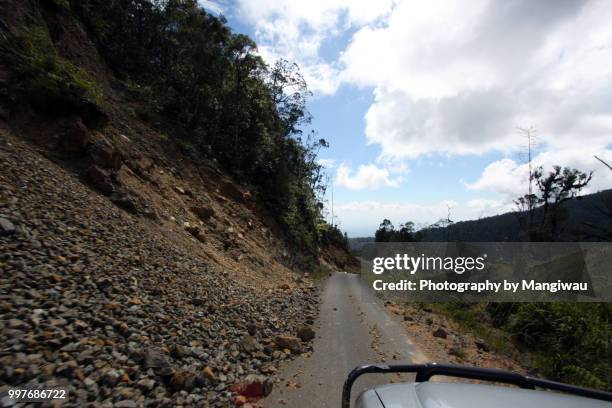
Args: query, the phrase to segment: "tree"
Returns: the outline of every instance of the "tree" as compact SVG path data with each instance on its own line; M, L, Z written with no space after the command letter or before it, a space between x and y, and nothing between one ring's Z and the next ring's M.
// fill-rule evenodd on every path
M397 241L402 242L415 242L415 237L414 235L415 231L414 224L412 221L408 221L407 223L401 224L399 229L397 232Z
M530 240L553 240L556 238L559 221L561 216L561 208L563 203L577 196L583 188L587 186L591 179L593 172L587 173L566 167L554 166L552 171L545 175L541 166L534 171L533 176L538 192L519 197L515 202L519 207L529 211L530 208L529 203L539 206L538 222L535 226L532 221L533 217L529 214L529 221L527 224L527 228Z
M380 224L378 229L375 234L375 242L392 242L394 237L395 231L394 227L390 220L384 219L382 223Z

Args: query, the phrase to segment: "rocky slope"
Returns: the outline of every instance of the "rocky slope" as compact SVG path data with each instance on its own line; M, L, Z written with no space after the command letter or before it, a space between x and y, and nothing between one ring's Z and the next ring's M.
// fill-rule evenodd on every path
M213 159L203 157L138 117L139 101L131 98L125 84L114 78L81 26L69 14L52 7L37 7L38 2L18 2L0 7L0 165L0 395L8 386L53 385L69 387L69 402L62 406L204 406L253 405L274 386L277 366L282 361L311 350L312 325L317 313L317 289L307 274L292 270L296 254L290 251L274 218L258 205L248 190L221 172ZM57 95L30 94L7 97L20 52L13 37L18 34L38 38L52 37L56 65L85 69L97 85L100 99L95 103L70 94L72 84L62 84ZM355 261L329 248L324 265L342 255L342 265ZM12 405L8 399L2 399L0 405ZM48 75L49 81L59 81L57 76Z
M236 279L222 262L212 262L207 253L192 250L200 241L193 242L179 226L162 230L158 222L133 215L82 183L76 175L45 158L32 146L10 134L5 127L0 135L0 270L0 378L3 383L14 385L55 384L68 387L72 407L94 402L106 406L227 406L231 399L240 404L248 399L238 393L255 396L267 392L278 362L308 349L309 344L293 337L298 334L309 341L309 326L316 313L316 297L310 284L250 285ZM184 239L175 239L180 231Z

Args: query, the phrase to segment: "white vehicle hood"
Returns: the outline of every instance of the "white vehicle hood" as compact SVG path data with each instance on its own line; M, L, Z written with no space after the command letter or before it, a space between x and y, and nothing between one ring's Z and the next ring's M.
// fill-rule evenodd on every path
M581 407L588 408L612 408L611 402L581 397L562 393L478 384L456 383L426 382L422 383L413 383L391 384L383 386L364 392L358 400L357 407L362 408L494 408L575 408Z

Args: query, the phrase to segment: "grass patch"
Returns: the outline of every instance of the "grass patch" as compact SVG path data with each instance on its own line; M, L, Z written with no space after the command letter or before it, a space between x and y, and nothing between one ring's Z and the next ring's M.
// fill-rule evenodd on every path
M420 308L428 308L434 312L452 319L462 328L483 339L493 351L506 355L518 361L526 367L536 368L541 375L554 380L588 387L612 391L612 326L609 321L612 314L612 305L603 303L480 303L473 304L457 303L436 303L434 304L421 304Z
M460 327L485 341L493 351L510 357L518 360L525 364L528 361L523 354L515 345L511 334L502 330L493 327L489 324L483 322L483 317L486 315L485 304L474 304L438 303L426 304L433 311L449 318L458 323Z
M85 97L98 104L102 102L103 95L101 90L94 79L88 72L59 56L45 28L36 25L26 30L22 39L25 63L20 68L21 72L31 79L24 84L30 92L60 96L65 95L72 95Z

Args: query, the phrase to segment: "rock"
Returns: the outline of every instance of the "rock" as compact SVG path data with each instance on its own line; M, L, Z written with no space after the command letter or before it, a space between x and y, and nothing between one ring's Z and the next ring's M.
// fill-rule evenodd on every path
M13 318L12 318L7 321L7 326L11 329L18 329L27 327L27 324L21 320Z
M178 344L174 344L172 348L172 356L176 359L181 359L187 356L187 350L182 345Z
M261 345L260 345L255 337L249 335L244 337L241 342L241 346L243 350L249 353L252 353L256 351L261 349Z
M207 379L208 378L210 380L214 380L215 378L215 376L213 370L208 366L207 366L203 369L203 373Z
M92 379L88 377L83 380L83 384L85 385L87 389L92 395L97 397L99 390L97 383Z
M84 151L88 145L90 140L90 134L89 130L80 119L79 119L72 122L67 128L60 142L62 149L67 152L72 153L80 153Z
M490 348L486 342L482 339L476 339L475 342L476 347L481 350L487 352L491 351L490 350Z
M127 400L122 400L114 404L114 408L137 408L138 406L138 404L134 401L129 399Z
M440 328L439 328L433 332L432 335L435 337L445 339L447 338L447 333L444 329Z
M117 370L113 369L109 369L102 375L101 379L101 383L110 387L114 387L118 382L121 376Z
M103 194L110 195L114 190L114 186L111 180L110 175L107 171L96 165L92 165L87 172L87 176L89 180L96 189L100 190Z
M185 195L186 194L185 190L181 187L179 186L175 186L174 188L176 192L182 195Z
M231 387L231 390L237 394L249 398L260 398L268 396L272 392L273 386L273 382L268 377L261 375L251 374L246 377L244 381Z
M190 225L189 223L184 223L186 224L188 224L184 227L186 231L195 237L196 237L200 234L200 230L199 227Z
M169 364L165 354L159 348L151 347L145 350L144 357L144 368L162 368L169 367Z
M16 231L15 225L12 222L5 218L0 217L0 235L11 235L15 233Z
M311 326L303 326L298 329L297 333L297 337L299 337L303 342L307 342L311 340L315 337L315 333Z
M176 391L184 390L189 392L193 390L195 386L196 379L196 375L194 373L184 369L179 369L174 372L168 383L171 390Z
M93 161L96 165L109 170L113 171L117 171L121 168L122 164L122 158L120 153L113 145L106 141L100 141L93 146L91 150L91 154Z
M144 378L139 380L136 384L139 389L145 393L147 393L153 390L155 385L155 381L152 379L146 378Z
M141 212L140 210L140 206L136 198L132 196L125 193L117 194L112 196L110 200L118 206L118 207L123 209L133 214L137 214Z
M295 354L300 353L301 349L300 339L296 337L287 335L279 335L274 338L274 343L278 346L282 348L286 348L290 350Z
M414 318L413 317L408 315L404 315L403 320L406 321L414 321Z
M191 207L191 212L192 212L199 218L203 221L207 221L209 219L214 216L215 212L211 207L202 205L202 206Z
M461 358L463 358L465 354L462 350L456 347L451 347L448 352L449 355L452 355Z
M251 322L247 324L247 332L250 334L248 335L254 336L257 332L257 326L256 324Z

